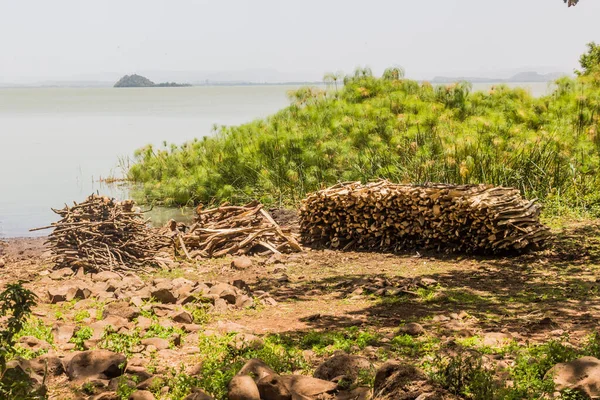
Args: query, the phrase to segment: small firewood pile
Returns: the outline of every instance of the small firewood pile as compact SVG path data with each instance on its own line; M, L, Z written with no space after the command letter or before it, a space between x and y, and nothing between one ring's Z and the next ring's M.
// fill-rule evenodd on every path
M539 222L540 206L535 200L524 200L517 189L484 185L459 185L432 184L420 186L395 184L383 180L365 185L358 182L344 183L310 194L302 203L300 214L302 240L309 245L342 249L394 251L417 248L473 253L497 253L528 250L542 247L549 236L549 230Z
M224 204L217 208L203 210L201 206L196 209L197 215L193 224L189 227L183 227L184 233L179 233L176 241L189 259L212 257L220 257L228 254L233 255L252 254L274 254L301 251L301 247L293 237L290 231L279 226L267 211L263 210L263 205L255 201L244 206L235 206ZM172 224L171 229L175 234L176 224Z
M53 229L48 239L56 268L69 267L75 269L83 267L85 271L112 270L132 271L143 270L154 263L154 258L159 249L170 245L171 241L148 226L148 221L143 218L143 214L134 210L134 202L130 200L119 202L104 196L91 195L83 202L70 207L66 205L62 210L52 210L62 218L49 226L34 229L34 230Z

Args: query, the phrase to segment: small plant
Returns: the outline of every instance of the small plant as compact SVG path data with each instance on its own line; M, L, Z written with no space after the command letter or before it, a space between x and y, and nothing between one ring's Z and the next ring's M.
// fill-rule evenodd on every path
M135 346L140 345L141 341L139 331L135 330L130 333L118 333L111 326L107 326L99 344L99 347L118 353L123 353L128 359L132 354Z
M469 399L478 400L495 400L500 392L500 389L494 380L493 371L484 367L481 354L480 353L462 348L456 355L449 356L437 355L434 359L431 366L431 378L452 393Z
M23 287L21 282L14 284L8 284L5 289L0 295L0 317L8 317L0 332L0 398L5 399L19 399L26 400L43 399L47 398L45 391L44 383L40 388L32 388L31 378L26 375L20 373L18 369L7 369L7 363L16 353L15 344L15 340L25 326L27 317L31 314L31 310L36 304L37 297L34 293Z
M90 314L89 311L85 310L79 310L74 316L74 321L78 323L79 323L88 318L90 318Z
M75 349L81 351L85 350L84 342L88 340L93 336L93 332L92 328L85 326L87 327L82 327L78 329L74 335L70 340L70 343L75 343Z
M116 394L120 400L129 400L130 396L137 390L135 384L136 376L129 377L123 376L118 377L118 383L117 387ZM131 384L132 380L134 384Z
M303 349L310 349L314 351L318 354L329 354L339 350L351 353L364 348L369 345L375 344L378 339L378 335L372 332L360 330L356 327L350 327L341 331L333 332L329 331L321 332L314 331L307 334L302 338L301 345Z

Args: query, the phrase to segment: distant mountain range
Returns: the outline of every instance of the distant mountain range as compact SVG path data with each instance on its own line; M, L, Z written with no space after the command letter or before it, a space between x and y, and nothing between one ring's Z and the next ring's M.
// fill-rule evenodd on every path
M430 81L433 83L453 83L459 81L467 81L473 83L485 83L500 82L513 83L536 82L550 82L568 74L556 72L545 74L540 74L534 71L528 71L526 72L521 72L514 75L507 79L479 77L456 77L436 76Z
M168 82L172 81L181 82L187 82L194 86L242 86L265 85L317 85L324 84L318 74L305 72L293 73L288 72L284 73L269 69L247 69L249 70L229 71L142 71L138 73L151 79L155 82ZM542 73L527 69L494 71L479 71L470 73L465 71L456 76L437 76L428 81L435 84L453 83L459 81L468 81L474 83L499 83L549 82L568 74L564 73L549 72L553 69L540 67L535 70L551 73ZM49 79L38 81L23 81L16 83L6 83L0 82L0 88L35 87L70 87L74 88L83 87L111 87L122 75L115 73L101 73L103 74L82 75L67 79ZM172 84L164 83L165 87ZM508 75L511 78L503 78Z

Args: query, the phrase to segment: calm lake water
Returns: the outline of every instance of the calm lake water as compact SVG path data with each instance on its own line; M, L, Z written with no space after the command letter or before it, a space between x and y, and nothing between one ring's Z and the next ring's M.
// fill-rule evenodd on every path
M129 195L126 187L107 186L99 183L99 178L121 175L120 161L130 159L136 149L150 143L160 145L163 141L178 143L211 134L212 125L234 125L267 116L288 105L287 92L296 86L223 86L213 87L115 89L111 88L38 88L0 89L0 237L12 237L46 235L48 231L30 233L28 229L47 225L57 219L49 207L59 208L73 201L80 201L95 191L121 199ZM527 88L535 95L543 95L549 89L546 83L519 84ZM152 218L161 222L172 216L173 212L153 213ZM493 84L474 84L474 90L486 90Z

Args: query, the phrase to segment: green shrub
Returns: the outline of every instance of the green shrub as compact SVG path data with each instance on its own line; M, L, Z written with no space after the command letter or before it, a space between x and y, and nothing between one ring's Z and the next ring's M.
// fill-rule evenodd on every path
M381 78L374 77L367 69L358 73L345 77L343 89L327 92L312 88L303 88L290 94L291 105L268 118L233 127L216 127L215 135L194 140L179 146L145 147L136 151L136 162L127 173L130 179L143 184L138 199L172 205L221 202L243 203L256 198L264 203L295 204L309 192L340 181L386 178L396 182L486 183L519 188L525 196L552 200L552 210L575 208L600 213L600 199L595 189L600 182L600 86L583 78L557 80L552 94L535 99L524 89L498 85L487 92L472 92L469 84L463 82L447 86L439 86L402 79L402 74L390 70Z

